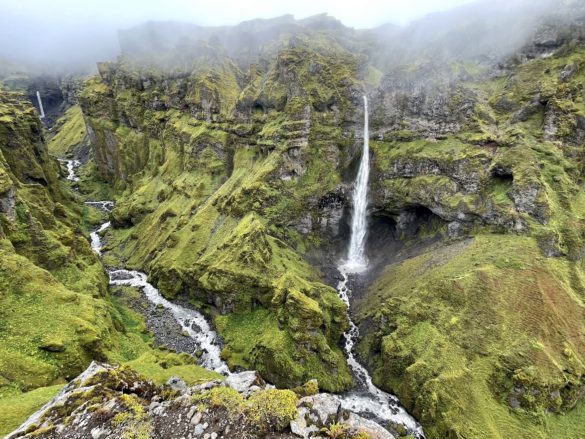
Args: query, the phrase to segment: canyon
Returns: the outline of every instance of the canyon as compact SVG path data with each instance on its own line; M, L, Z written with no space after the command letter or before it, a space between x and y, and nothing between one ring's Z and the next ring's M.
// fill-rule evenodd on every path
M174 34L165 23L152 22L120 33L122 53L116 61L97 62L97 74L84 78L3 76L0 91L0 424L7 437L322 437L389 438L581 437L585 420L585 344L583 267L585 216L582 181L585 134L585 11L576 1L532 24L521 40L488 40L482 29L463 24L444 34L434 16L408 27L357 31L328 16L260 20L226 28L177 27ZM43 120L35 106L37 88L46 97ZM459 47L465 39L480 42L474 50ZM419 43L401 43L418 30Z

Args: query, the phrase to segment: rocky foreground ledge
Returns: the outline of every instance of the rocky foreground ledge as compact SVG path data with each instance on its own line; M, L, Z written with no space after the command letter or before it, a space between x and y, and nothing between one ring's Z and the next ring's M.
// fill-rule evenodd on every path
M327 437L361 439L393 439L393 435L379 425L341 408L339 400L332 394L319 394L315 380L293 390L279 390L266 384L255 371L233 374L223 381L217 380L189 387L180 378L172 378L164 386L157 386L129 368L93 362L88 369L71 382L54 398L4 439L29 438L82 438L103 439L126 438L202 438L207 439L230 438L292 438Z

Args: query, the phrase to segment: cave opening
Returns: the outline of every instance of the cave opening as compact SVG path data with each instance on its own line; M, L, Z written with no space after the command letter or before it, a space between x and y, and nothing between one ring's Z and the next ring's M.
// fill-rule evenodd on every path
M511 184L513 182L514 178L512 171L500 167L496 167L491 171L490 176L497 181L503 183L507 184Z
M265 112L263 105L257 102L255 102L252 106L251 111L253 116L262 116L266 113Z
M378 210L372 211L369 216L368 227L368 233L366 239L366 254L375 272L377 268L415 255L421 252L429 245L439 240L445 235L447 222L424 205L411 205L396 211Z

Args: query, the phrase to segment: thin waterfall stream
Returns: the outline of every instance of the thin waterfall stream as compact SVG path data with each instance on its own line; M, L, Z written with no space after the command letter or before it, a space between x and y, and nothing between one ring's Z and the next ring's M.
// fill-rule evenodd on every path
M398 398L377 388L373 383L368 371L356 359L353 353L353 348L359 336L359 330L348 313L350 328L344 335L348 363L354 374L358 389L335 396L343 408L371 419L386 427L390 424L402 425L409 434L417 438L425 438L422 428L399 403ZM108 271L110 285L123 285L139 288L150 303L166 308L202 353L199 362L202 366L227 376L231 374L227 365L221 358L221 344L218 336L202 314L197 311L169 301L148 281L146 274L135 270L117 269ZM367 229L367 196L369 177L369 140L367 99L364 95L364 140L362 156L353 194L353 211L351 237L347 259L340 265L339 270L343 277L338 286L339 295L346 304L349 312L351 292L348 287L349 277L367 270L367 260L365 254L365 241ZM110 221L106 221L90 234L91 247L101 257L103 245L101 236L103 232L111 226ZM68 173L67 179L73 182L80 181L75 172L80 162L69 160L65 160ZM88 201L87 204L109 213L114 209L114 201Z

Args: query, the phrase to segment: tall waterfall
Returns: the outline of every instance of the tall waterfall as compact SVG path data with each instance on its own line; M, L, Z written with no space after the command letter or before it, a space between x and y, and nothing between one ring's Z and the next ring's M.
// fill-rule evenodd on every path
M375 386L367 369L359 363L354 354L353 349L359 338L359 329L348 314L350 327L344 335L347 360L356 381L357 389L340 396L342 407L378 421L380 425L395 424L400 424L406 429L408 433L418 439L425 437L421 426L407 412L401 405L397 397L383 391ZM362 156L353 192L353 212L350 243L346 260L338 267L342 277L337 288L340 297L350 309L351 305L351 291L349 286L350 274L357 274L366 270L368 264L365 254L365 240L367 229L367 195L369 175L369 141L368 102L364 95L364 135Z
M367 97L364 95L364 125L363 148L361 161L353 192L353 211L351 231L351 238L348 253L347 260L344 267L346 272L362 272L367 266L367 261L364 253L365 249L365 240L367 228L367 208L368 200L367 195L370 169L369 160L369 125L368 104Z

